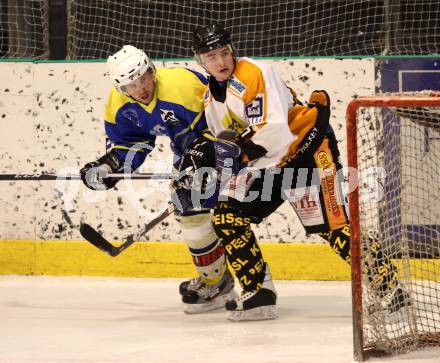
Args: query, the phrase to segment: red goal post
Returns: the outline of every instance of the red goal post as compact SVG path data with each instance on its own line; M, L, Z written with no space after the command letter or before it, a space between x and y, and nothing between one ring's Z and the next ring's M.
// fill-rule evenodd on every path
M440 190L440 93L424 92L426 94L387 94L353 99L346 109L347 129L347 145L350 193L348 197L351 228L351 244L353 327L354 355L356 360L362 361L370 355L397 354L415 350L425 346L440 345L440 255L440 224L429 220L432 216L440 216L440 209L434 202L440 203L440 193L430 194L437 181ZM392 314L382 313L375 317L367 313L367 305L377 298L374 289L362 272L365 267L364 259L368 257L368 245L363 240L372 232L384 245L387 253L399 269L400 279L411 297L413 304L409 307ZM427 203L433 204L426 217L420 218ZM397 318L396 314L408 314ZM371 180L378 190L371 186ZM414 210L413 215L407 210ZM430 310L424 313L421 309Z

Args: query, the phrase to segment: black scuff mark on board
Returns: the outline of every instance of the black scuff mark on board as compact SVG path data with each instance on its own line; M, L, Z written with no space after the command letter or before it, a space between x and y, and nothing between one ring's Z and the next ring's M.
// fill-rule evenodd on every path
M69 226L69 227L74 228L76 228L75 224L73 222L70 217L68 213L65 209L61 209L62 216L63 218Z

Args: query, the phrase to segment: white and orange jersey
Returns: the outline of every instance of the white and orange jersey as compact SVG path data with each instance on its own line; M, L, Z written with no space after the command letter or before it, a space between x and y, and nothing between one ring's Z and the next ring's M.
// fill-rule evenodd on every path
M216 101L208 88L204 97L205 114L208 126L214 135L226 129L233 129L240 134L250 127L254 132L251 141L265 148L267 152L263 157L249 162L249 166L261 169L277 165L288 153L289 147L297 138L288 125L288 111L294 104L294 98L292 92L285 84L281 78L271 65L248 58L237 58L234 72L227 84L226 97L224 102Z

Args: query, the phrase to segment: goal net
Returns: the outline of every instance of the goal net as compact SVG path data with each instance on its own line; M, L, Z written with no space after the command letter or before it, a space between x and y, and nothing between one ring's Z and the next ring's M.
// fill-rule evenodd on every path
M0 58L48 58L49 51L48 0L3 0L0 5Z
M349 197L352 238L353 315L355 354L360 361L370 354L392 354L406 352L430 345L440 345L440 97L428 94L385 95L361 98L352 101L347 108L347 132L349 165L352 169L350 175L350 187L359 186ZM378 258L385 261L384 269L392 269L391 264L396 267L397 275L396 283L403 293L403 300L397 300L396 305L385 308L386 295L379 290L380 274L372 278L367 272Z
M363 55L369 56L385 54L396 55L419 55L436 53L440 47L440 2L436 0L379 0L369 1L347 0L279 0L275 1L257 0L253 1L233 0L226 1L204 0L182 0L178 1L158 0L69 0L69 34L68 55L69 59L83 59L104 58L120 49L124 44L130 44L146 50L152 58L185 58L193 56L190 50L190 34L194 27L218 20L232 33L234 44L239 54L249 56L308 56Z

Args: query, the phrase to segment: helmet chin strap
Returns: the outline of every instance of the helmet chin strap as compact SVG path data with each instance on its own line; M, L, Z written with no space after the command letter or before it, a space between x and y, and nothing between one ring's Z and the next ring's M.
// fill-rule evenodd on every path
M196 63L200 66L207 71L207 70L203 63L202 56L201 54L195 53L195 55Z

